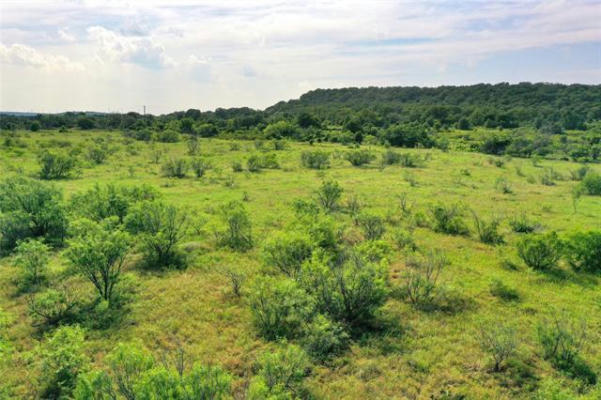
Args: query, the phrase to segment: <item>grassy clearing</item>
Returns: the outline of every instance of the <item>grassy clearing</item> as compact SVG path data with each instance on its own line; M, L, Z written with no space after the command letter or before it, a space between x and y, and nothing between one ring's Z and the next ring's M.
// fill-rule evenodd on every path
M391 286L399 285L406 267L404 254L393 245L392 230L408 223L400 208L400 198L405 195L414 216L418 211L427 216L432 204L460 204L484 218L500 217L504 244L493 246L479 242L470 212L464 218L472 233L468 236L442 234L417 226L413 236L419 248L444 250L450 262L439 277L446 287L447 308L421 311L394 296L384 305L383 314L395 325L394 334L371 334L353 341L350 349L323 366L316 363L305 383L317 398L399 398L422 399L464 395L468 398L532 398L538 387L548 380L565 381L564 386L576 394L580 384L564 376L543 358L536 337L536 325L546 318L565 311L576 319L585 319L588 326L588 345L582 355L596 373L601 373L601 292L598 276L573 271L562 262L554 274L529 270L517 257L516 245L519 235L511 231L508 220L523 213L541 225L541 231L555 231L561 236L574 231L601 229L601 202L598 196L581 196L574 211L570 173L580 165L564 161L541 161L536 164L524 159L504 159L502 165L489 155L454 151L398 149L401 153L416 154L426 161L415 169L392 165L379 168L379 155L386 150L378 146L363 146L378 155L378 160L355 168L343 156L349 150L341 145L288 143L284 150L274 151L280 168L234 172L231 165L238 160L246 168L248 157L265 152L257 149L254 142L201 139L198 154L212 165L202 178L196 178L191 170L185 179L163 177L160 164L173 156L191 159L185 142L148 144L124 139L118 132L43 132L22 134L23 147L0 149L0 177L15 173L34 176L38 168L35 152L45 143L68 150L88 147L94 139L101 138L116 149L104 164L84 163L74 178L54 181L68 200L72 194L100 183L136 184L147 183L158 188L165 201L185 207L198 216L182 247L193 259L184 271L148 272L136 267L137 255L128 257L125 268L138 277L140 290L126 319L106 329L87 332L86 351L101 366L104 356L119 341L140 340L157 354L182 345L189 357L205 364L219 364L234 375L234 395L242 399L259 357L276 345L257 336L246 301L247 284L243 284L241 299L233 295L224 268L242 271L250 280L262 272L261 244L275 232L284 229L294 218L293 203L297 198L310 199L324 180L337 180L344 190L343 201L355 195L366 209L386 217L385 239L394 250L389 258ZM35 391L35 349L42 337L27 315L27 297L15 294L13 257L0 258L0 307L13 318L5 333L13 348L12 356L0 367L4 385L8 385L16 397L27 397ZM217 208L231 200L243 201L251 217L255 247L243 254L216 247L209 228ZM503 372L491 372L491 359L479 346L479 329L484 321L507 321L516 327L521 347ZM62 250L54 253L50 263L51 282L68 281L91 297L91 290L81 278L69 274ZM301 152L318 149L331 153L331 167L320 171L301 167ZM345 238L362 237L347 213L337 212L334 218L345 226ZM490 288L498 280L520 296L511 302ZM551 168L557 175L553 185L542 184L539 178ZM161 148L161 162L154 164L152 154ZM588 397L600 393L589 388Z

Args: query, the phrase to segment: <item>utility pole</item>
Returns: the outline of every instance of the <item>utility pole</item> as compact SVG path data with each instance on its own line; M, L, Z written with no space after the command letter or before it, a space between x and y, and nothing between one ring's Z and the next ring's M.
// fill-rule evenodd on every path
M143 115L145 115L146 111L146 107L144 104L143 109Z

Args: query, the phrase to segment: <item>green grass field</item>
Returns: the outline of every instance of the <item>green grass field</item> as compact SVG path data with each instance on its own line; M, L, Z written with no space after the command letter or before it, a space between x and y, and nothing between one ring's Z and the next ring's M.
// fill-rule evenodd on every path
M540 224L542 232L556 231L561 238L574 231L601 230L601 198L583 195L574 209L571 189L578 183L568 178L578 164L562 161L497 158L482 154L431 149L395 149L402 153L416 153L426 161L417 169L394 165L380 168L379 155L387 149L377 146L363 146L379 156L367 166L354 167L341 156L350 149L341 145L288 143L284 150L273 151L270 141L263 145L276 155L280 168L255 172L232 172L232 161L245 162L251 154L260 153L254 142L201 139L199 156L209 160L213 167L204 177L168 178L161 174L161 163L170 157L188 157L186 142L151 144L124 139L120 132L45 132L21 134L22 147L0 147L0 177L16 174L35 176L38 169L36 154L43 145L70 151L88 146L101 137L114 149L106 162L96 166L86 160L85 151L80 155L81 167L74 178L52 181L63 190L66 202L75 193L103 184L135 185L145 183L156 187L165 201L185 208L193 217L192 228L180 246L191 256L186 270L150 271L138 267L139 256L131 252L125 268L138 278L138 292L125 319L105 329L87 329L85 349L95 365L103 367L103 358L117 343L138 340L156 354L183 346L189 358L207 364L219 364L233 375L233 397L243 399L260 355L281 345L262 339L253 325L246 292L253 278L264 273L261 252L263 242L277 231L286 230L295 218L293 203L296 199L312 199L323 180L336 180L344 190L341 203L355 195L365 208L385 217L386 229L383 239L393 249L388 259L391 288L400 286L407 255L393 244L392 232L410 222L401 210L400 197L406 196L413 215L427 212L434 203L461 204L466 208L465 220L470 228L470 236L451 236L417 225L413 235L419 249L441 249L447 254L451 264L443 270L439 284L444 287L448 306L429 310L416 308L398 296L390 296L380 313L397 329L355 337L347 351L324 364L314 363L304 384L316 398L333 399L462 399L529 399L552 383L579 398L593 399L601 393L599 386L586 389L545 360L536 336L536 325L558 314L586 321L588 337L580 355L594 371L601 375L601 289L599 275L573 271L562 259L554 272L541 272L530 269L519 258L515 247L520 235L512 231L507 221L523 213ZM1 383L17 398L35 397L39 343L44 342L44 332L33 326L27 311L27 296L17 293L14 282L17 272L11 255L0 259L0 307L12 317L5 331L12 350L0 366ZM217 247L210 231L217 207L232 200L242 201L250 215L255 245L248 252L236 252ZM502 372L492 372L490 355L480 348L481 328L501 321L516 326L519 346ZM71 272L61 249L52 255L50 285L65 283L92 297L91 285ZM500 217L505 243L495 246L478 241L470 209L482 218ZM331 168L315 171L300 166L301 151L319 149L332 153ZM338 211L333 217L344 229L343 237L349 242L362 241L362 234L345 211ZM230 283L223 272L227 268L241 271L247 276L240 299L232 294ZM491 284L498 279L518 293L518 299L508 302L491 293ZM556 174L555 185L542 185L539 178L551 167ZM159 148L165 151L159 163L153 163L151 153ZM499 188L499 182L506 182L508 194Z

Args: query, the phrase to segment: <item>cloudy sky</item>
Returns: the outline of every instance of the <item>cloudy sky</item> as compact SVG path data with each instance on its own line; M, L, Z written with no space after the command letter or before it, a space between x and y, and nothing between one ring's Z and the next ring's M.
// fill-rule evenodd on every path
M1 0L0 5L0 110L51 112L71 110L120 111L141 111L142 105L155 114L191 108L212 109L219 107L245 106L263 108L278 101L297 97L310 89L355 86L365 86L469 84L481 82L512 82L529 81L601 83L601 0L537 1L519 0L497 1L399 1L223 0L219 1L163 0L126 1L98 0L47 1Z

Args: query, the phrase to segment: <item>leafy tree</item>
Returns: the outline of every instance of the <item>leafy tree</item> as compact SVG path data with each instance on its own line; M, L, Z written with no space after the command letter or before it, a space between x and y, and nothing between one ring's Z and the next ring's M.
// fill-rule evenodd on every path
M15 262L22 270L21 275L20 284L23 289L28 289L42 284L47 278L47 266L50 256L48 246L38 240L28 239L18 243L16 250L16 255Z
M107 224L102 225L86 219L81 219L74 224L73 229L75 238L69 241L69 248L67 252L67 256L79 273L93 284L101 298L110 303L113 298L116 286L119 282L125 257L130 246L130 240L128 234L119 230L114 230Z
M88 117L81 117L77 122L78 127L83 130L88 130L94 128L95 125L94 120Z
M127 231L137 235L144 257L145 262L148 267L183 267L185 263L185 258L176 246L186 234L189 221L188 214L177 207L156 201L145 201L137 203L131 210L124 222Z
M18 241L31 237L44 239L46 243L56 246L61 245L66 234L67 220L62 203L62 192L55 187L41 182L23 177L10 177L0 181L0 250L9 251L15 247Z
M517 245L518 254L523 261L531 268L539 270L547 270L553 268L561 257L562 243L555 232L551 232L546 234L527 235L520 240Z
M57 329L43 346L40 355L41 360L40 367L40 392L41 398L50 399L69 399L75 387L78 375L86 371L89 366L89 360L84 353L84 330L77 326L64 326Z
M57 152L45 151L37 158L41 168L39 172L40 178L48 180L57 179L63 179L71 176L76 166L76 159L72 156L62 152Z

